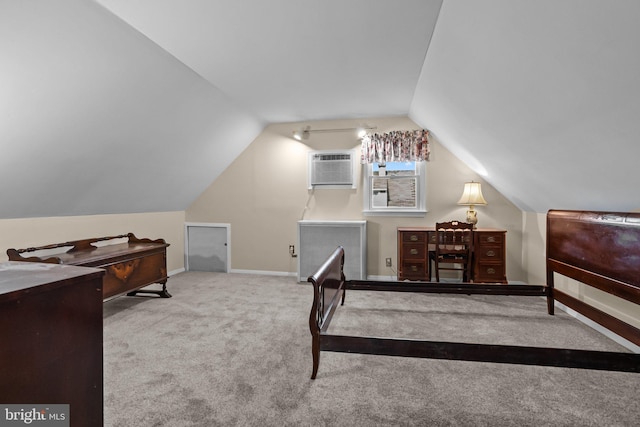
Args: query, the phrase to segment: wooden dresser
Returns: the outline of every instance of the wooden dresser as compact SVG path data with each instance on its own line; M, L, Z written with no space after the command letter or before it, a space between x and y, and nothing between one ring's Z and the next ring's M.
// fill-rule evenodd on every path
M417 280L426 281L430 280L429 250L434 250L435 240L435 229L431 227L401 227L397 229L398 246L398 280ZM474 246L472 276L472 281L478 283L507 283L506 272L506 230L478 228L474 232Z
M37 407L38 411L51 404L69 404L70 426L101 426L103 422L103 331L102 290L104 270L100 269L63 265L19 262L7 262L0 265L0 403L25 405L25 409Z

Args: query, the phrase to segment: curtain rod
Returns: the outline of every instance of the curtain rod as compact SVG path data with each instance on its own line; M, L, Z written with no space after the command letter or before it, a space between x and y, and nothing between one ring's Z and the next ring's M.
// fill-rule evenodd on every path
M337 132L346 131L367 130L373 130L378 128L376 127L365 126L361 126L359 127L345 128L323 129L312 129L309 127L303 129L303 133L304 131L312 133L315 132L321 133L324 132Z

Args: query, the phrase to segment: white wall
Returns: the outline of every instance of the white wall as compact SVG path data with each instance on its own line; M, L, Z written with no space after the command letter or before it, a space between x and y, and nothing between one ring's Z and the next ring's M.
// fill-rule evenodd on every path
M338 120L270 125L186 211L187 220L197 222L219 222L231 224L232 269L296 273L297 261L289 256L288 246L296 243L297 221L301 219L314 220L368 220L368 276L394 276L397 263L397 226L433 226L437 220L466 219L466 207L456 205L466 181L476 180L483 183L483 193L489 204L478 208L479 226L507 229L507 277L511 280L526 280L522 266L522 212L434 139L431 148L432 156L427 165L427 214L423 217L403 217L363 216L363 200L361 178L357 189L333 190L325 189L307 190L307 155L310 150L349 149L361 149L355 132L311 133L310 139L299 142L291 137L294 130L310 124L312 129L341 129L366 125L378 127L375 132L418 129L417 125L407 117L389 117L352 120ZM384 258L392 258L393 269L385 267ZM361 167L358 163L358 176L361 177Z

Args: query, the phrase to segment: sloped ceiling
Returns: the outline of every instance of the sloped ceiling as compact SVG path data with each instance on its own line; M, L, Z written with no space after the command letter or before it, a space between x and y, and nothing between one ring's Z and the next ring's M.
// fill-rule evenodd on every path
M635 174L640 156L640 55L640 2L633 0L535 0L509 0L453 1L445 0L410 110L411 117L419 124L432 130L446 146L524 211L545 212L550 209L640 210L640 178Z
M0 0L0 218L184 210L269 123L342 118L406 115L435 134L436 138L523 210L541 212L551 208L626 210L640 209L635 172L640 150L634 139L640 132L640 56L637 51L640 2L629 0L460 1L454 0L136 0Z

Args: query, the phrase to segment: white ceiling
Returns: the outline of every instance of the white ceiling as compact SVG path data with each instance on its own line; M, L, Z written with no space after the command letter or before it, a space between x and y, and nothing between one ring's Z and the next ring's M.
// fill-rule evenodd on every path
M395 115L407 115L441 4L441 0L404 0L400 2L387 0L185 0L97 0L100 3L247 109L268 122L291 122L308 120Z
M0 218L184 210L269 123L402 115L431 130L441 142L523 210L541 212L551 208L619 210L640 209L635 172L640 152L635 140L640 131L640 57L638 53L640 4L637 0L303 0L30 0L0 0Z

